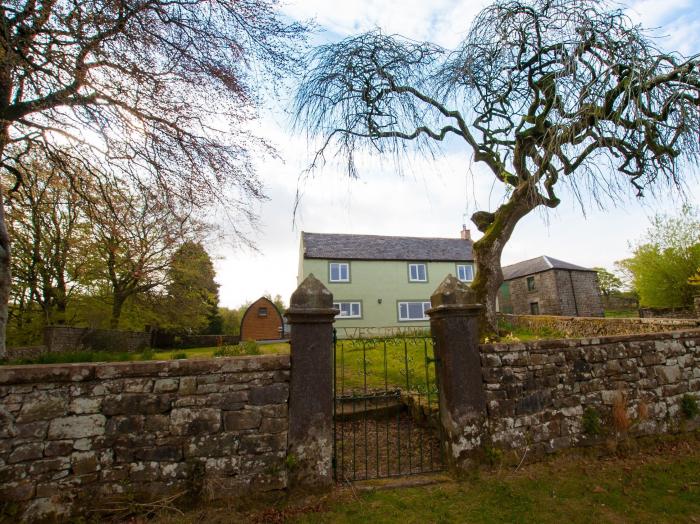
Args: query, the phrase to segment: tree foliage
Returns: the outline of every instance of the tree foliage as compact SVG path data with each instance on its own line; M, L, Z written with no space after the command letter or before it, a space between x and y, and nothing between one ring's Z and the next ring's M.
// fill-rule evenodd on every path
M269 149L268 143L250 133L261 84L279 85L280 76L297 69L297 46L304 38L305 26L285 22L276 11L276 0L97 0L88 2L15 0L3 3L0 18L0 169L16 179L9 187L21 185L28 154L40 154L63 171L74 189L81 178L108 181L118 176L124 183L147 188L162 195L161 202L177 208L197 208L217 202L224 204L231 220L229 230L241 236L254 218L254 203L263 198L262 187L251 166L249 152ZM0 359L4 353L4 332L10 283L10 240L0 206Z
M602 267L596 267L592 268L597 272L598 281L601 292L605 297L609 297L613 294L620 292L623 285L622 281L618 276Z
M167 273L168 278L167 291L167 309L168 327L198 333L220 334L222 329L222 320L218 306L219 297L218 292L219 286L215 281L215 273L212 261L202 244L198 242L189 241L180 245L177 250L173 253Z
M700 265L700 215L696 209L685 207L678 216L658 215L654 218L644 238L634 246L633 256L620 262L631 274L634 288L638 291L641 307L687 307L692 306L694 291L690 281Z
M600 203L617 200L629 185L637 195L659 184L681 189L685 165L697 163L700 95L698 60L664 52L621 11L600 0L501 0L480 12L462 44L454 51L374 31L317 48L313 53L297 95L295 111L298 125L323 141L310 168L321 167L327 151L339 152L347 163L348 174L357 176L357 154L368 152L393 155L397 160L409 147L426 154L450 136L464 142L474 156L505 189L505 200L494 210L477 210L471 218L484 236L474 244L478 272L472 286L486 306L488 323L495 330L495 299L502 277L499 258L519 219L540 206L552 209L560 204L560 186L567 185L583 204L589 196Z

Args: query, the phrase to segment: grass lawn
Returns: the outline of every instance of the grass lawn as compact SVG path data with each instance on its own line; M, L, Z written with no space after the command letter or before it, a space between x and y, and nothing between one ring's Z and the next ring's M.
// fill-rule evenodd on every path
M404 390L417 391L424 395L427 391L426 382L426 357L433 358L432 339L419 337L400 339L338 340L336 347L336 386L338 394L348 395L361 393L366 389L371 391L400 388ZM431 390L435 388L434 365L428 365L428 378Z
M700 436L691 435L681 440L657 444L623 458L604 459L568 456L560 456L543 463L523 466L518 470L502 468L475 473L472 478L458 482L453 481L431 486L379 490L364 492L350 488L339 489L329 495L278 503L276 507L266 509L235 511L228 505L217 503L179 515L163 516L155 519L154 524L188 524L198 522L222 523L226 522L363 523L495 523L508 522L531 523L657 523L700 522Z
M205 358L212 358L215 352L221 348L215 347L196 348L188 349L181 349L161 350L154 353L152 360L169 360L180 354L185 354L188 359ZM268 354L289 353L290 349L289 343L285 342L281 343L259 344L257 346L261 354Z
M603 315L607 318L639 318L639 311L636 309L631 309L629 310L605 310Z
M11 360L6 362L0 361L0 365L36 364L74 363L97 362L114 362L183 359L212 358L219 347L207 347L205 348L178 349L138 352L140 353L81 351L43 355L36 359L30 360ZM280 343L262 344L256 345L260 354L266 354L289 353L289 343Z

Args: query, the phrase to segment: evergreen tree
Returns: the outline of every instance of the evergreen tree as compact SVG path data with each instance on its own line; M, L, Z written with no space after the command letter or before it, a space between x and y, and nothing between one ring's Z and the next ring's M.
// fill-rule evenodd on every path
M215 273L212 261L201 243L189 241L182 244L173 255L168 271L169 281L167 286L169 327L174 329L202 333L221 333L222 319L218 309L218 290L219 286L215 281Z

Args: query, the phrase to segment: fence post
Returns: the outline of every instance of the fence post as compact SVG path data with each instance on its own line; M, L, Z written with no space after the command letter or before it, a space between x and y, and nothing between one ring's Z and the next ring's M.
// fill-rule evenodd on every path
M440 420L442 428L443 448L448 467L458 470L467 468L482 444L486 418L486 405L482 379L479 341L478 316L483 306L476 303L473 290L452 275L448 275L431 296L431 309L426 312L430 318L431 332L435 341L436 372L439 398Z
M333 423L333 322L338 310L333 309L333 294L311 273L291 296L290 306L285 315L291 327L291 369L289 399L288 461L289 473L289 484L291 488L316 488L332 485Z

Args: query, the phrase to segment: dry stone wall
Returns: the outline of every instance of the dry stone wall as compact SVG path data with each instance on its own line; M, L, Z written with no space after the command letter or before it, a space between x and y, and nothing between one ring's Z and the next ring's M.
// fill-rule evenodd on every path
M109 330L64 326L47 326L44 330L44 343L49 353L60 353L80 350L136 352L150 347L151 333L119 330Z
M121 499L157 499L177 493L200 497L226 497L287 487L285 463L287 439L290 360L288 354L203 360L0 367L0 503L11 504L28 520L64 515L89 507L108 507L108 502Z
M638 333L652 333L677 330L700 328L700 318L675 319L657 318L610 318L588 317L569 317L549 315L521 315L499 314L499 318L505 323L511 326L529 329L536 331L544 328L559 333L563 336L570 337L592 337L610 335L626 335Z
M685 394L700 402L700 330L615 337L553 340L514 344L489 344L480 346L483 382L485 390L487 415L480 444L509 449L527 450L533 456L566 448L599 443L604 439L665 433L700 427L698 417L687 421L680 411Z

